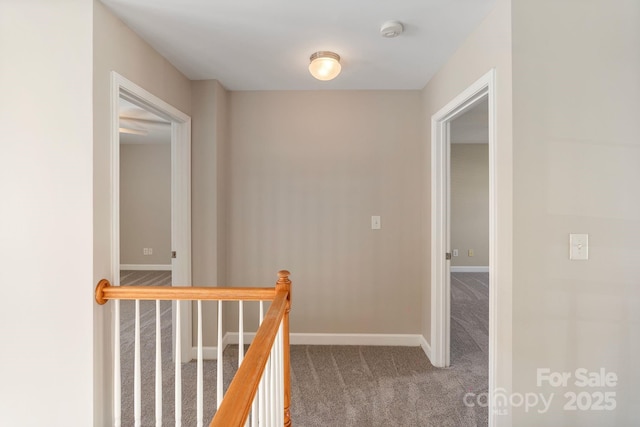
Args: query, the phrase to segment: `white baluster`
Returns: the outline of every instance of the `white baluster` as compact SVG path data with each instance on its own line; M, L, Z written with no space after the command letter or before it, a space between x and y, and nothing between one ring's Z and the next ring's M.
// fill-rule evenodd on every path
M273 345L272 352L274 360L274 402L274 425L277 425L279 421L279 407L280 403L279 388L280 381L279 380L280 370L279 363L278 340L278 332L276 335Z
M181 312L180 314L181 301L175 301L176 312L175 329L175 345L174 358L175 366L174 375L175 389L174 387L175 394L174 399L175 421L175 427L181 427L182 406L181 383L181 349L180 345L181 341Z
M277 383L276 366L277 366L274 348L272 346L270 360L271 358L271 391L272 395L271 400L271 425L276 426L277 424L277 389L276 387Z
M264 376L263 374L265 384L264 405L264 411L265 417L264 421L265 425L269 425L270 415L270 408L271 404L270 393L270 359L268 359L265 367Z
M264 301L260 301L259 308L259 323L261 326L264 316Z
M113 379L114 383L113 395L114 403L114 427L121 427L121 364L120 321L120 300L115 300L114 315L114 375Z
M222 301L218 301L218 311L217 334L217 408L219 408L222 402L223 396L223 354L222 331Z
M277 351L279 356L279 367L278 382L279 380L278 395L279 400L278 413L279 418L278 425L280 426L284 425L284 351L283 322L281 322L279 327Z
M159 300L156 300L156 351L155 394L155 405L156 427L162 427L162 367L161 344L161 305Z
M238 366L239 368L243 360L244 352L244 341L243 318L243 301L239 300L238 303L238 309L239 323L238 327L239 333L238 331L239 336L238 347Z
M266 422L266 366L262 376L259 386L258 395L258 399L259 425L264 426ZM261 325L263 321L264 315L264 301L260 301L259 306L259 325Z
M244 318L243 309L243 301L238 299L238 337L239 335L238 344L238 369L241 365L243 360L244 354L244 329L243 322ZM244 426L249 426L249 422L248 419Z
M264 427L266 420L266 409L265 386L265 373L264 371L259 385L258 396L259 400L258 407L259 425Z
M197 339L198 340L197 345L197 427L203 427L203 357L202 334L202 300L197 300L197 326L198 330Z
M141 423L141 382L140 349L140 300L135 300L135 328L134 361L134 423L135 427L140 427Z
M275 400L274 405L274 411L275 425L278 425L280 422L280 415L279 411L281 399L280 391L280 381L281 371L280 362L279 339L279 334L280 330L279 328L274 341L273 348L273 354L275 365L275 369L274 388L275 392L274 397Z
M251 427L257 427L258 425L258 405L259 391L258 389L258 393L254 398L254 399L252 403L251 414Z

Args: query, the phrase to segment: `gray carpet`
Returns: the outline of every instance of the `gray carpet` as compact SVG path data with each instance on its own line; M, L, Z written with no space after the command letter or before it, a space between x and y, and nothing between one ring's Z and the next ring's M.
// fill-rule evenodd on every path
M489 292L489 273L451 273L451 339L450 368L464 389L464 393L471 392L478 394L486 393L488 389L488 354ZM474 411L474 423L468 425L486 426L488 422L488 412L486 407L475 406Z
M452 280L451 369L433 368L420 347L324 346L291 346L292 402L291 408L293 425L298 427L367 426L487 426L487 408L466 408L461 398L468 391L479 393L487 390L488 304L488 274L470 273L453 273ZM155 302L141 302L143 394L143 426L154 426ZM133 426L133 302L122 302L123 426ZM170 354L171 344L170 303L162 303L163 385L163 425L173 425L173 390L174 372ZM183 364L183 426L196 426L195 395L196 362ZM215 412L215 361L204 361L205 385L205 426ZM121 283L134 284L170 284L170 273L123 272ZM224 353L225 390L237 365L237 346L228 346Z

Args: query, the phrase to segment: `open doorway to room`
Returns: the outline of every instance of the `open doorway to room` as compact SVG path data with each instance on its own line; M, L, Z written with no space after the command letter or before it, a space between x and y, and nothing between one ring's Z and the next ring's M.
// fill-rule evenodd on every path
M466 372L459 377L465 390L480 395L487 392L488 384L489 308L489 164L488 141L488 102L486 98L450 122L450 242L452 256L450 266L450 363L457 371ZM487 425L488 409L477 404L474 408L477 425Z
M495 273L498 249L497 229L496 130L495 124L496 116L495 70L491 70L440 109L431 119L431 354L431 360L434 366L455 368L464 361L468 362L473 375L467 388L475 395L479 392L488 399L483 412L475 418L490 426L495 424L494 398L498 357L496 353L497 339L497 279ZM482 223L488 237L476 242L455 241L458 247L452 246L452 217L452 192L452 181L456 176L452 169L451 157L472 156L453 146L452 139L456 120L462 118L467 113L485 116L481 120L486 123L486 148L476 148L487 161L483 180L486 184L484 207L484 214L473 219ZM468 304L472 301L471 296L486 303L478 305L476 315L480 322L464 318L460 312L467 309L454 305L456 297L469 297ZM463 266L474 270L473 274L486 275L471 277L471 283L458 283L457 273L461 272ZM483 362L473 363L471 353L478 358ZM459 256L453 257L453 249L457 249ZM450 276L452 267L458 267L453 269L454 277ZM452 327L452 313L456 324ZM479 250L486 253L487 257L483 257ZM481 112L486 108L486 114Z
M154 278L171 277L171 122L121 97L119 101L120 180L120 271L129 273L121 276L121 285L143 284Z
M118 103L119 131L119 202L120 246L120 285L172 286L171 203L171 122L120 96ZM168 301L162 301L157 304L153 301L120 301L120 345L122 402L122 419L126 424L134 421L133 406L125 403L133 401L134 385L135 323L138 318L141 354L154 355L155 337L158 332L161 336L163 368L171 367L172 360L172 304ZM142 357L141 362L142 376L154 376L154 357ZM153 395L152 382L147 381L141 384L143 395ZM141 320L154 318L158 308L161 328L151 322Z
M111 239L112 285L144 285L191 286L191 167L191 118L117 73L112 72L111 97ZM117 300L114 303L114 362L113 377L115 402L139 389L154 385L144 381L136 386L127 371L140 371L140 367L128 353L154 354L153 347L157 333L162 337L163 370L165 362L169 364L178 353L183 361L189 361L192 353L191 332L191 304L141 301L128 305ZM113 411L118 419L121 413L126 425L132 422L133 407L117 404ZM143 359L141 364L144 379L145 364L153 364L151 360ZM134 349L134 337L141 344ZM162 320L153 325L153 316ZM121 402L132 402L130 398Z

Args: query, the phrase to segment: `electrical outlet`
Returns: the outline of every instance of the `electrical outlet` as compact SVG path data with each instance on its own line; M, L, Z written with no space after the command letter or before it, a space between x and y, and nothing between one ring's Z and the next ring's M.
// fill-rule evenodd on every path
M468 255L469 257L473 257L474 255L474 251L473 249L469 249L468 251Z
M153 250L152 248L148 248L148 255L152 255L153 254Z
M458 249L453 249L453 256L456 257L458 256Z
M148 250L148 248L143 248L143 255L149 255Z

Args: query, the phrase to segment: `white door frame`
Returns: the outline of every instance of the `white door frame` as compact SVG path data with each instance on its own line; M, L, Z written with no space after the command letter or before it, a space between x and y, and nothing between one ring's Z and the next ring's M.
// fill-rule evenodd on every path
M496 384L497 312L497 278L495 273L497 257L497 227L496 130L495 122L496 118L495 70L492 69L456 97L434 115L431 121L431 209L432 215L431 230L431 362L438 367L448 367L450 363L450 262L446 258L446 254L451 252L449 215L450 211L450 122L484 99L488 99L489 201L489 370L489 426L494 425L494 415L491 409Z
M191 118L162 100L114 71L111 74L111 225L111 249L112 283L116 286L120 286L120 157L119 118L119 98L126 99L171 122L171 233L172 251L176 251L177 257L172 259L172 286L191 286ZM191 359L192 335L191 304L182 304L181 309L181 354L183 362ZM172 326L173 334L173 343L175 343L176 330Z

